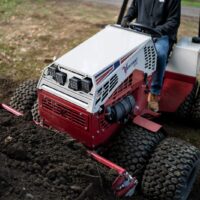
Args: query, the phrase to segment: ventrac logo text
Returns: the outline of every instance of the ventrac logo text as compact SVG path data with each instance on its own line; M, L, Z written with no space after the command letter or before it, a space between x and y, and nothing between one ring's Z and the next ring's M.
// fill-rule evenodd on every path
M136 59L129 63L127 63L124 67L123 65L123 70L125 74L126 74L131 67L135 67L138 63L138 58L136 58Z

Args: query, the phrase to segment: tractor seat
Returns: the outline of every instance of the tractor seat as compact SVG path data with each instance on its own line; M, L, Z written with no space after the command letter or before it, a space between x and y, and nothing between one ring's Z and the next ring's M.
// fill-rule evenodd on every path
M200 44L200 37L193 37L192 40L193 44L194 43Z

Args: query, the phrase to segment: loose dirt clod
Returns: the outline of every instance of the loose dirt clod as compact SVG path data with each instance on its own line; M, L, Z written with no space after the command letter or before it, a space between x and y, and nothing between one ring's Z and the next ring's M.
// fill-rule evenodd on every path
M36 126L31 122L24 121L24 119L15 117L0 108L0 191L0 200L28 199L47 200L55 199L57 200L62 199L71 200L94 199L100 200L102 199L111 200L115 198L111 190L111 185L114 180L116 174L110 173L110 170L99 164L88 156L83 146L74 142L65 135L56 133Z
M5 138L4 143L6 144L10 143L13 139L11 136L9 136Z

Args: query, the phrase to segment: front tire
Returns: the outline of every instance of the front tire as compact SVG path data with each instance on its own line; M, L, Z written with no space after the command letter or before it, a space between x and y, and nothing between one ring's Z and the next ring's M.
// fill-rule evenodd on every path
M126 126L128 127L123 128L123 129L114 139L111 147L108 151L108 155L107 156L110 160L124 168L133 176L136 176L138 180L141 180L145 167L152 153L156 147L164 138L165 137L163 133L159 132L157 133L153 133L140 127L131 125Z
M197 176L199 170L200 160L200 153L198 149L191 145L181 140L173 138L168 138L162 142L156 149L151 158L145 170L142 182L142 189L145 196L150 199L155 200L169 200L167 199L174 200L187 200Z
M11 98L10 102L10 106L20 112L25 113L30 112L33 105L37 98L37 85L38 81L36 80L28 80L21 84L20 85L15 91L12 97Z
M38 125L41 121L41 119L39 113L38 100L36 100L31 110L32 117L34 122L38 123Z

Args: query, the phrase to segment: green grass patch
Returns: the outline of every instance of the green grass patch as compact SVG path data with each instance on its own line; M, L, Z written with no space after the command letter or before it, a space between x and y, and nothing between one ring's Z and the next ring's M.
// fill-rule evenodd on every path
M17 16L21 16L25 13L26 13L32 9L33 9L33 6L41 5L41 9L39 10L44 10L44 14L45 14L46 10L45 8L43 9L42 4L43 6L46 1L47 3L47 0L38 0L33 2L30 0L0 0L0 19L4 21L8 21L10 18L10 17L15 15Z
M182 0L182 5L185 6L198 7L200 8L200 1L192 0Z
M22 0L1 0L0 3L0 17L4 17L4 18L8 17L13 14L13 13L17 6L21 4L22 2Z

